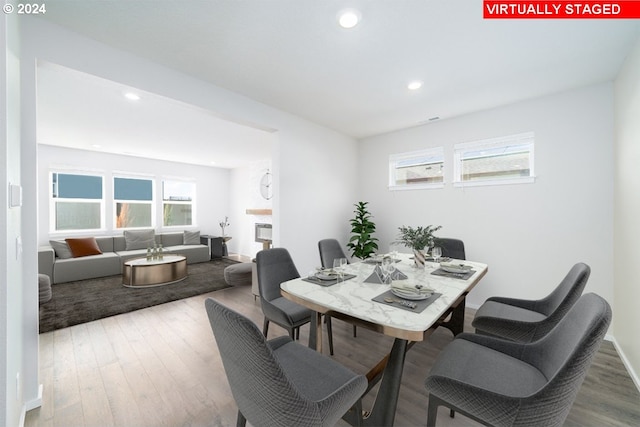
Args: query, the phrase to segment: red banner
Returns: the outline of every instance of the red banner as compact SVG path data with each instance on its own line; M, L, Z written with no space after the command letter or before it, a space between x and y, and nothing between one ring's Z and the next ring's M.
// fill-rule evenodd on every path
M640 0L602 1L521 1L489 0L483 0L483 18L488 19L640 19Z

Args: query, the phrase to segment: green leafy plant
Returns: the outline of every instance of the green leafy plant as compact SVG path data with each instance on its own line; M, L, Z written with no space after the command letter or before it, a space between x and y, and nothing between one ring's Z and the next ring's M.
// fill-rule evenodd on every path
M434 243L434 232L442 228L442 226L435 226L429 225L425 227L420 226L415 228L410 226L403 226L399 227L399 234L396 243L402 244L415 250L422 250L426 247L431 247Z
M372 216L367 209L368 202L359 202L353 206L357 208L354 210L355 216L350 222L352 235L347 246L351 251L352 256L360 259L364 259L368 258L378 250L377 239L373 235L376 229L375 223L371 221Z

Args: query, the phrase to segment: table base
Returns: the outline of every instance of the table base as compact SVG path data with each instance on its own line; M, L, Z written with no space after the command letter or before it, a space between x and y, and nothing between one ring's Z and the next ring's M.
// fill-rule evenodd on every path
M400 388L406 353L416 342L400 338L395 338L391 351L366 374L369 383L365 394L369 392L378 382L382 381L371 410L363 415L362 426L393 426ZM455 336L463 332L465 307L467 292L459 297L459 298L434 326L424 332L425 338L432 334L438 326L442 326L450 330ZM323 314L316 312L311 317L311 328L309 338L309 347L321 351L322 336L321 319ZM377 330L376 326L347 316L342 316L338 313L330 312L329 315L362 327ZM350 411L342 419L354 426L359 425L355 414ZM445 320L450 316L449 321Z
M176 261L170 261L165 263L149 264L133 264L125 263L123 274L123 286L133 288L163 286L182 281L187 278L187 268L186 257Z

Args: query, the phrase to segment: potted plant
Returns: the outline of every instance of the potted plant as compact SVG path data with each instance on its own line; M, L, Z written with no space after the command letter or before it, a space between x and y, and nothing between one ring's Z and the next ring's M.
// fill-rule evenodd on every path
M426 253L425 249L433 246L435 237L434 233L443 227L439 226L435 226L429 225L425 227L419 226L420 227L403 226L399 227L399 234L396 242L404 245L412 249L414 253L414 259L416 266L424 266Z
M360 259L364 259L368 258L378 250L377 239L373 235L376 229L375 223L371 221L372 216L367 209L368 202L358 202L355 206L355 216L350 222L352 235L347 246L351 251L351 255Z

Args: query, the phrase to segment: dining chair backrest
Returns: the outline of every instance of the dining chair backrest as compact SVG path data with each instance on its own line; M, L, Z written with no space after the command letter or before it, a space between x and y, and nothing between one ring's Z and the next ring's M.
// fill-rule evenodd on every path
M323 239L318 242L318 246L321 260L321 264L323 268L329 268L333 267L333 263L334 259L343 258L347 259L347 263L349 263L349 259L348 259L339 243L336 239Z
M559 319L563 317L581 296L590 275L590 267L586 264L581 262L574 265L556 288L547 296L535 302L534 310L547 316Z
M541 414L554 414L561 419L565 418L593 359L610 325L612 314L609 304L598 295L592 293L583 295L556 327L543 338L530 344L525 345L521 360L534 366L549 379L549 384L540 392L530 398L530 404L526 405L519 417L524 419Z
M288 251L284 248L274 248L260 251L256 256L256 272L258 276L258 287L260 290L260 297L268 301L271 301L282 296L280 292L280 284L288 280L297 279L300 275Z
M262 419L263 425L316 425L315 419L319 417L317 409L313 403L303 398L290 381L263 335L254 323L242 315L224 306L211 298L207 298L205 302L206 309L232 393L240 412L251 422Z
M612 314L609 304L600 296L590 293L582 296L554 328L541 339L527 343L515 342L485 335L465 333L459 335L440 353L425 383L430 393L427 426L435 425L438 406L444 405L455 411L460 412L486 425L531 426L562 426L568 414L590 366L610 325Z
M466 256L464 243L462 240L451 238L434 238L434 245L442 248L442 256L461 260L466 260Z

